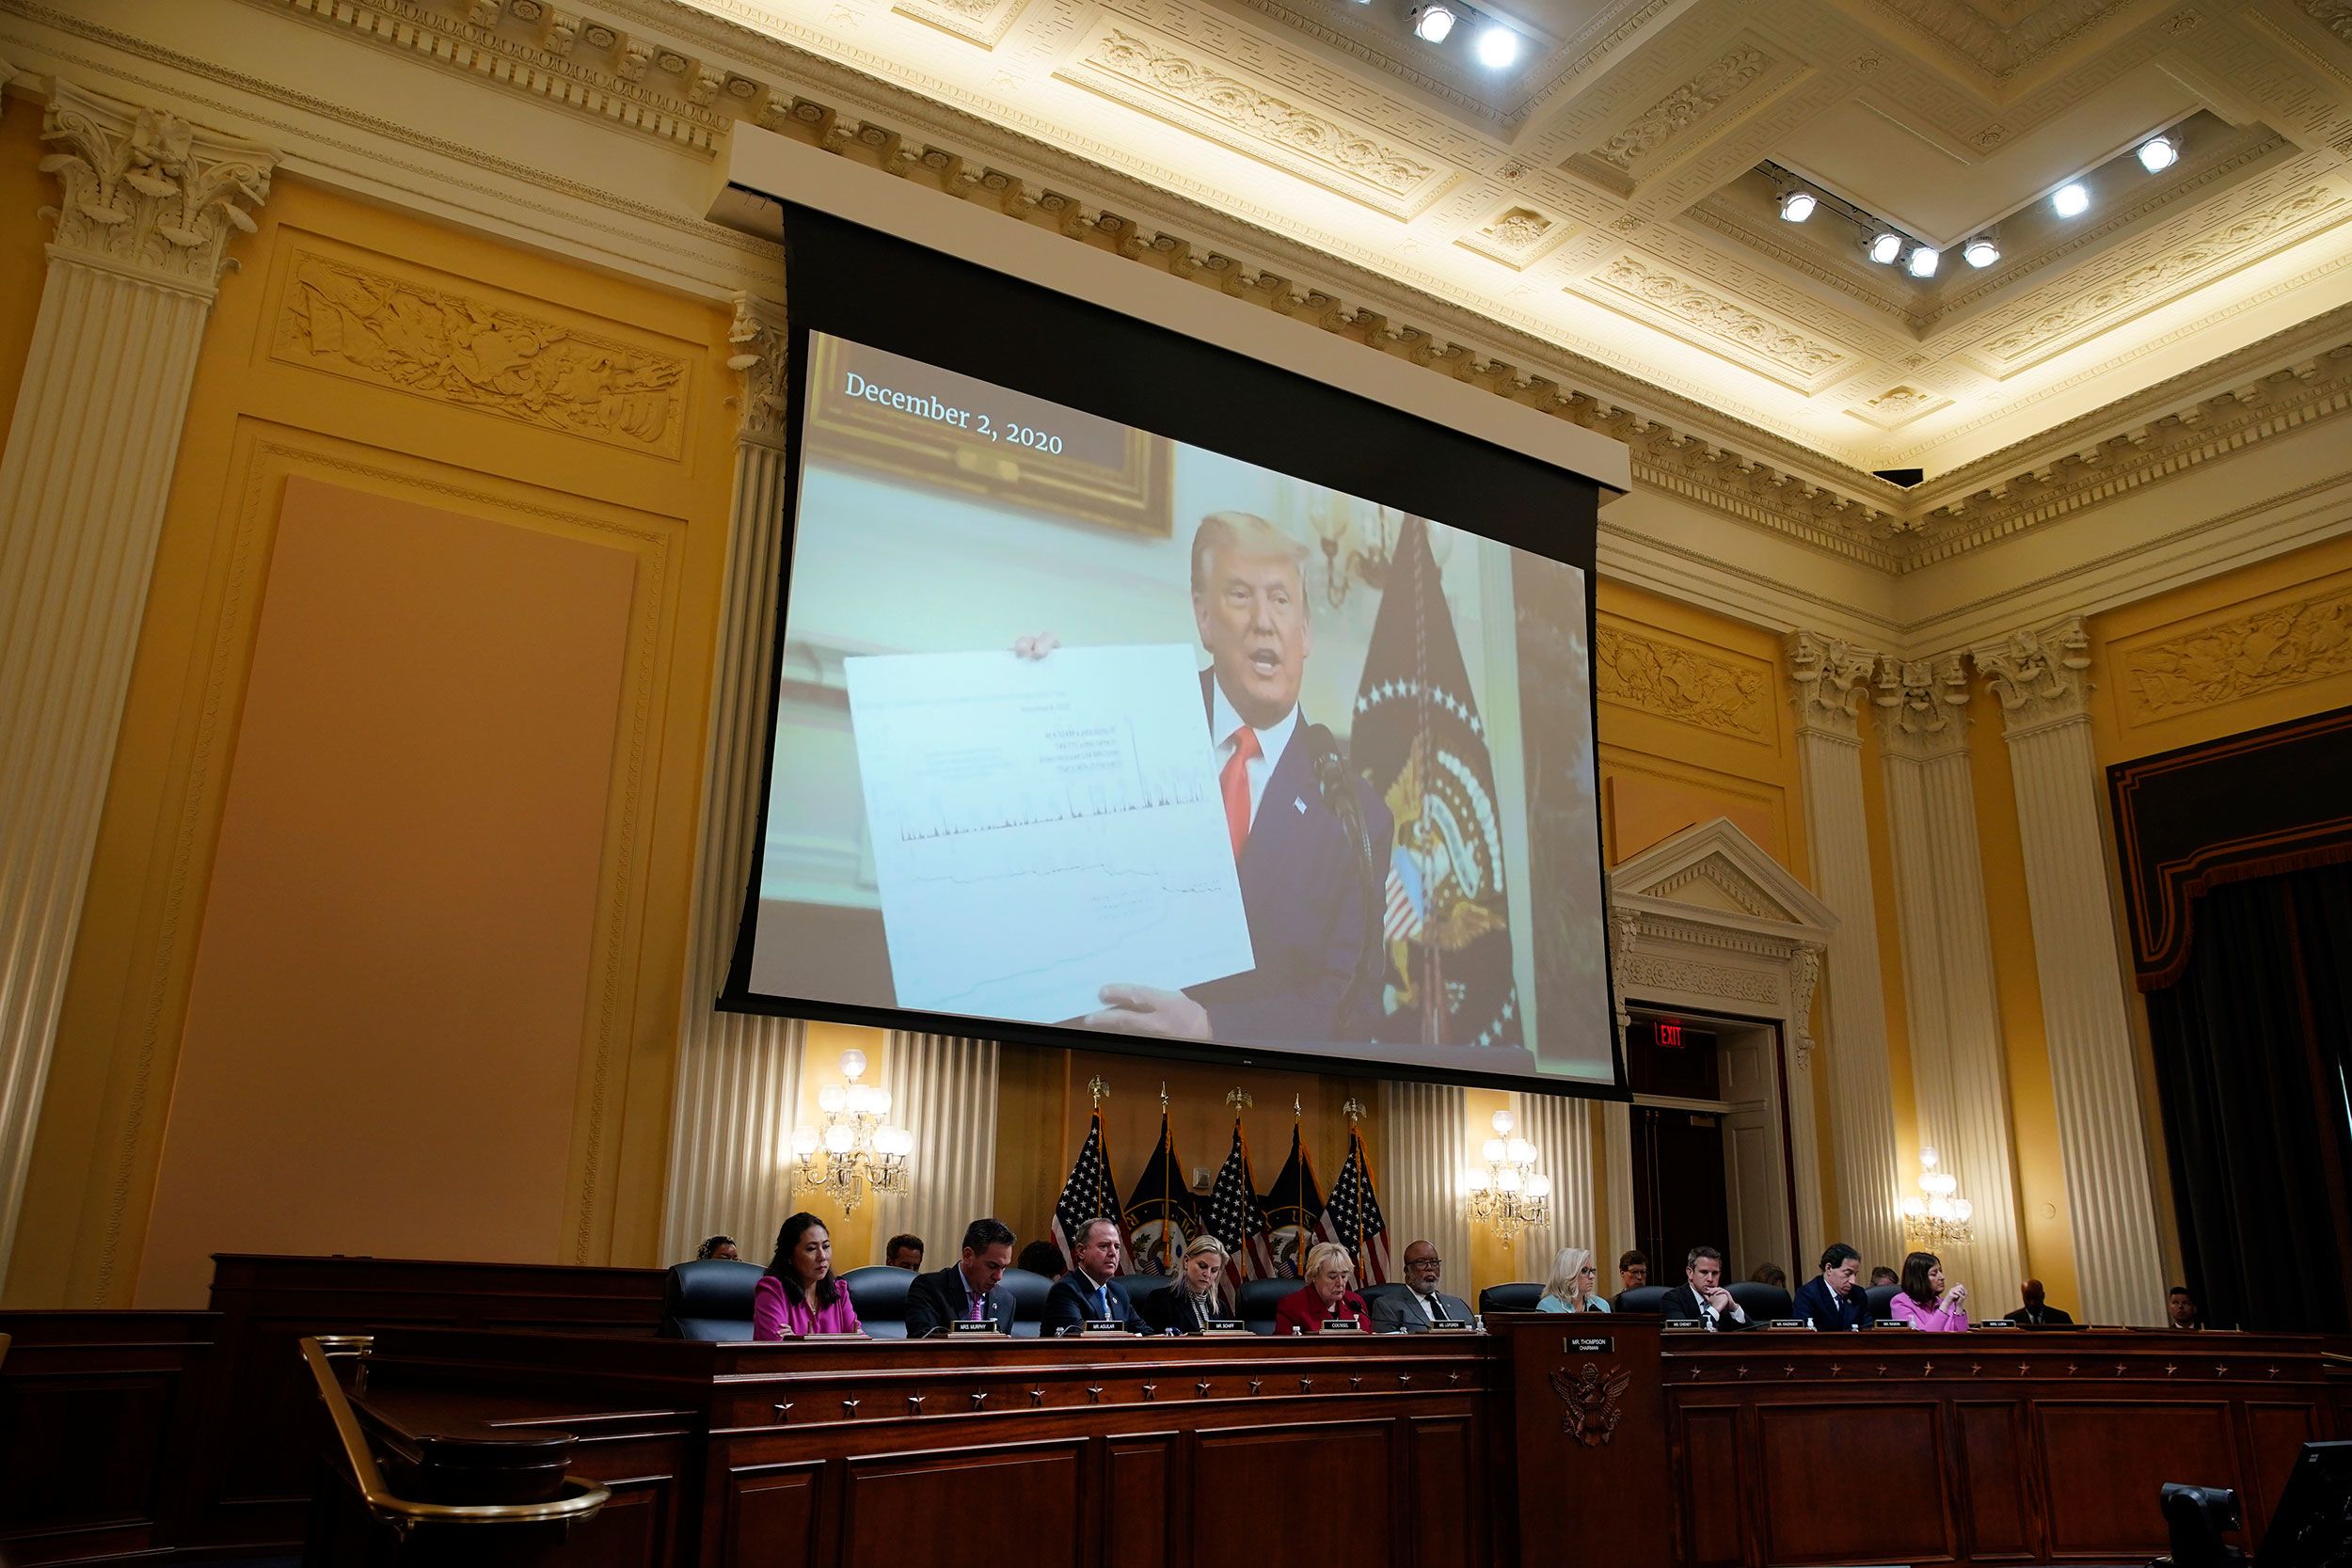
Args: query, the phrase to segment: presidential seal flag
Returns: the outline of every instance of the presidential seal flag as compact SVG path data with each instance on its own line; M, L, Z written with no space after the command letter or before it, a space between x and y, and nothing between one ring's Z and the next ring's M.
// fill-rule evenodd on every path
M1229 1256L1227 1276L1235 1286L1245 1279L1275 1277L1276 1272L1268 1225L1254 1188L1254 1177L1240 1117L1236 1116L1229 1156L1216 1178L1205 1216L1206 1227L1226 1245Z
M1348 1157L1325 1206L1319 1228L1320 1236L1346 1247L1356 1264L1358 1287L1389 1282L1393 1275L1386 1221L1377 1200L1373 1174L1360 1132L1351 1127Z
M1173 1149L1165 1109L1158 1142L1145 1167L1131 1184L1124 1213L1132 1272L1165 1275L1176 1274L1185 1244L1199 1228L1195 1201Z
M1382 1038L1432 1045L1523 1048L1523 1031L1513 975L1502 837L1489 747L1424 521L1407 516L1400 529L1369 648L1349 738L1353 763L1390 806L1396 824L1382 927L1389 950Z
M1099 1111L1093 1115L1088 1136L1078 1153L1056 1204L1052 1225L1053 1235L1063 1255L1065 1267L1073 1263L1074 1246L1089 1220L1107 1217L1123 1225L1122 1206L1112 1177Z
M1295 1122L1289 1157L1263 1203L1271 1232L1276 1278L1301 1278L1307 1251L1313 1244L1324 1210L1319 1185L1303 1145L1298 1125Z

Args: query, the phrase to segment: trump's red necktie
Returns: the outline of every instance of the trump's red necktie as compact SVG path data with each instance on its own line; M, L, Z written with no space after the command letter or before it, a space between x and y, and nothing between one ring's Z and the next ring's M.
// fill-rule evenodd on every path
M1248 768L1248 762L1262 753L1255 731L1247 724L1237 728L1232 736L1233 752L1220 772L1221 790L1233 856L1238 863L1250 829L1250 805Z

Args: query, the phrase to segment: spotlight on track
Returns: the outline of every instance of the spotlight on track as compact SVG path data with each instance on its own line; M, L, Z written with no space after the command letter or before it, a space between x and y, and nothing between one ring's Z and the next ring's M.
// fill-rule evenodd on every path
M1492 70L1506 69L1518 60L1520 51L1520 39L1507 27L1489 24L1479 32L1473 49L1479 63Z
M2072 218L2084 213L2090 204L2090 192L2079 181L2061 187L2054 193L2051 198L2054 210L2061 218Z
M1785 222L1804 223L1812 215L1818 204L1818 198L1814 194L1802 188L1793 188L1784 193L1779 201L1780 215Z
M2145 169L2151 173L2162 171L2177 162L2179 155L2178 146L2169 135L2158 135L2140 144L2136 154Z
M1933 277L1940 261L1940 252L1934 248L1923 245L1915 247L1910 253L1907 263L1907 270L1914 277L1926 278Z
M1414 33L1423 40L1434 44L1443 42L1453 30L1456 18L1454 12L1441 5L1429 4L1417 7L1409 13Z
M1989 267L2000 260L2001 252L1996 241L1989 234L1980 234L1968 241L1963 251L1963 258L1971 267L1979 269Z
M1893 265L1901 255L1904 243L1903 236L1890 230L1880 230L1873 234L1867 245L1867 253L1872 262L1883 265Z

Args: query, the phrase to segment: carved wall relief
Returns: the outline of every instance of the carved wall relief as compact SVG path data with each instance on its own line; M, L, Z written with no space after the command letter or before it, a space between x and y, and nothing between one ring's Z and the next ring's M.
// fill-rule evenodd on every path
M1771 680L1767 673L1707 656L1604 624L1597 629L1594 668L1597 693L1601 699L1669 720L1758 741L1768 740L1772 733Z
M2313 681L2352 673L2352 585L2320 595L2263 610L2124 653L2120 659L2126 721L2145 723Z

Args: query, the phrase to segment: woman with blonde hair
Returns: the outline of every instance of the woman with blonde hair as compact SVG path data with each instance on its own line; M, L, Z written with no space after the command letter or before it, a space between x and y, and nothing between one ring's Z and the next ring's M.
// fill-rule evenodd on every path
M1231 1257L1221 1239L1206 1231L1191 1239L1184 1248L1177 1275L1169 1284L1153 1291L1139 1304L1140 1314L1155 1331L1188 1335L1205 1331L1211 1322L1235 1317L1222 1280Z
M1593 1253L1581 1247L1563 1247L1555 1257L1543 1293L1536 1305L1538 1310L1558 1313L1611 1311L1610 1303L1597 1292L1597 1271Z
M1277 1306L1274 1334L1319 1334L1328 1323L1352 1321L1356 1328L1366 1333L1373 1331L1368 1307L1353 1288L1354 1262L1346 1248L1335 1243L1324 1242L1308 1251L1301 1289L1283 1298Z

